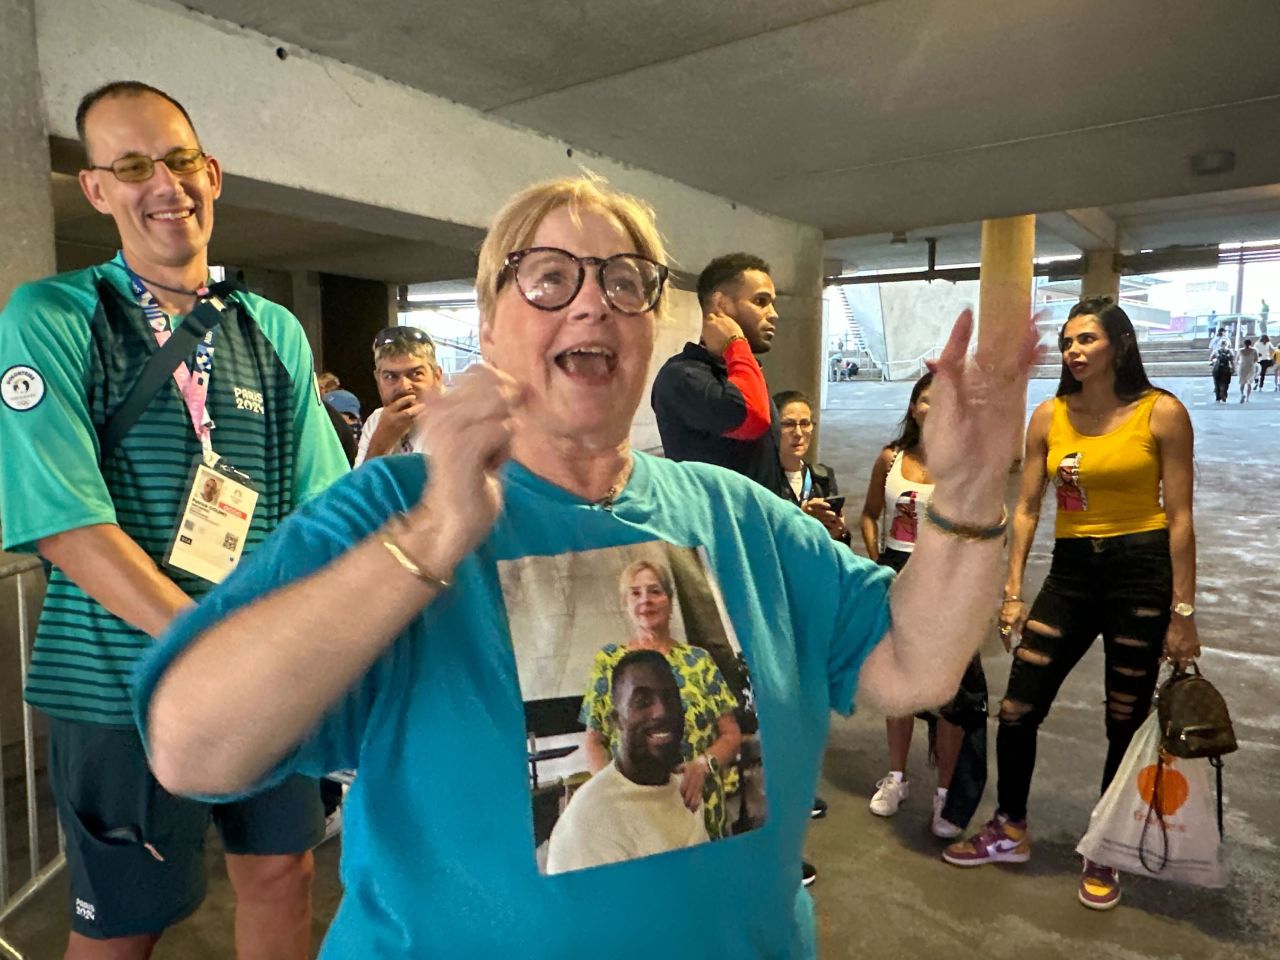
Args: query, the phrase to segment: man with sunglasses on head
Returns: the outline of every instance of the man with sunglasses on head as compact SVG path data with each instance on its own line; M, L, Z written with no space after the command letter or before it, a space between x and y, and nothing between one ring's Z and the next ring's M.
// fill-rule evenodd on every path
M309 957L311 849L324 834L317 783L300 776L239 803L211 805L170 795L153 778L130 710L127 685L134 662L179 612L201 597L292 510L348 470L314 386L311 352L297 319L281 306L210 280L207 251L222 181L219 163L202 149L186 109L162 90L125 80L96 89L82 99L75 119L87 158L79 179L88 202L115 222L122 249L107 263L24 285L15 291L1 317L0 514L5 548L38 552L52 568L24 696L49 717L52 788L66 842L71 930L67 958L146 958L165 929L195 911L205 894L204 836L211 818L220 830L237 899L236 940L240 956Z
M362 430L355 466L369 459L390 454L427 452L414 425L431 397L442 392L442 375L436 356L434 343L426 332L416 327L394 326L383 330L374 338L373 347L376 385L383 405L369 416Z

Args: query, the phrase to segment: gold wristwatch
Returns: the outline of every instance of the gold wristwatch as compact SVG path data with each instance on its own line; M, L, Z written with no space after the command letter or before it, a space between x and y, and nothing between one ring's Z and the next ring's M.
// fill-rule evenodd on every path
M1177 602L1171 607L1171 611L1177 615L1185 618L1189 618L1193 616L1195 612L1195 608L1192 604L1184 602Z

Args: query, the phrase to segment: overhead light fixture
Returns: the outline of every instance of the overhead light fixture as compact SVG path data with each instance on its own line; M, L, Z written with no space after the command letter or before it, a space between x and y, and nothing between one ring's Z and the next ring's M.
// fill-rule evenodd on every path
M892 244L906 244L908 241L905 231L893 231L890 242Z
M1189 166L1191 174L1197 176L1213 175L1230 172L1235 168L1236 158L1234 150L1228 149L1202 151L1189 156Z

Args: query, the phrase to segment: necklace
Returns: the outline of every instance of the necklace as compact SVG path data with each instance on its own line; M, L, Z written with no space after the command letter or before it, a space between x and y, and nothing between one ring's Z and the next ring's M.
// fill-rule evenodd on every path
M208 295L209 288L207 283L193 290L167 285L135 273L135 276L147 286L157 288L169 292L192 297L203 297Z
M607 510L612 508L617 497L625 486L630 477L633 466L633 460L629 457L628 460L614 485L608 491L605 496L595 501L595 504Z

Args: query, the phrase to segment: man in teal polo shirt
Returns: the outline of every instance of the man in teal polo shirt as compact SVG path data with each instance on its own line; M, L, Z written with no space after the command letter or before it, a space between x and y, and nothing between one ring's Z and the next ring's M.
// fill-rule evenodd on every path
M118 82L86 94L76 118L88 162L79 179L90 204L116 222L122 250L107 263L21 286L0 316L0 514L5 548L38 552L53 566L24 695L50 717L51 779L67 846L72 929L67 957L147 957L163 930L195 910L205 893L203 838L211 816L222 832L237 903L236 938L240 956L304 957L309 955L311 848L324 834L316 782L299 777L241 803L213 806L171 796L153 780L131 716L127 683L134 662L179 612L222 577L190 559L193 537L213 537L228 569L243 551L252 551L287 514L347 471L346 461L313 385L311 352L297 320L283 307L242 291L210 293L207 249L222 178L217 161L203 151L186 110L164 92L136 82ZM216 321L185 358L178 355L129 429L113 440L110 426L150 358L203 302L214 306Z

